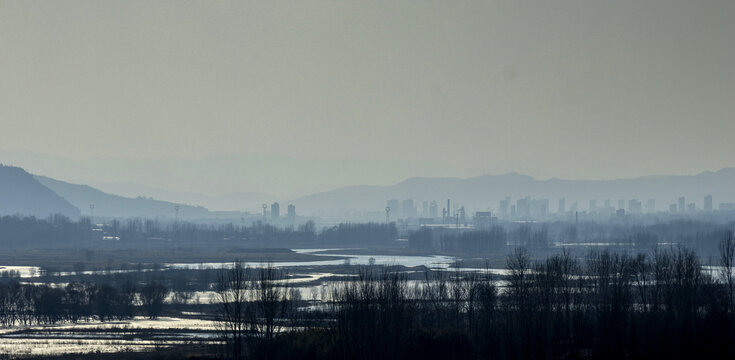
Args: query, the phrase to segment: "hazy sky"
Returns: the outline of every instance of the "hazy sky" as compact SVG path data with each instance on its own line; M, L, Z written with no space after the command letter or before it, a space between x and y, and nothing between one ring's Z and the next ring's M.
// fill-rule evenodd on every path
M516 171L542 178L615 178L654 174L690 174L735 165L735 1L303 1L0 1L0 145L1 149L52 155L70 160L78 168L54 166L40 161L28 165L34 172L98 182L129 181L162 188L170 172L180 175L171 187L181 191L224 192L238 188L289 194L349 183L389 183L410 176L468 176ZM223 166L237 167L242 157L244 169L226 169L234 177L224 181L218 175L160 168L170 158L183 168L188 158L197 158L202 170L218 169L216 159L224 158ZM258 166L254 158L274 160L274 166ZM207 182L213 179L228 184L214 190ZM302 159L308 166L292 167Z

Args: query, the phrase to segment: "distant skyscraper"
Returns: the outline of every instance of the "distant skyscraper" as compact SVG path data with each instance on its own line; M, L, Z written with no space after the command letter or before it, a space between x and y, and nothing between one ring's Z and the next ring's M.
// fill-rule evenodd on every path
M403 216L405 218L415 218L416 216L416 208L415 208L413 199L405 199L402 204Z
M400 206L400 201L397 199L391 199L387 201L387 205L390 209L390 217L393 219L399 219L401 211Z
M638 214L642 213L642 202L636 199L630 199L628 203L628 212L632 214Z
M704 203L703 210L709 212L713 211L712 195L708 195L704 197Z
M519 219L524 220L529 220L530 216L530 200L529 196L524 198L518 199L516 202L516 215Z
M295 220L296 214L295 205L291 204L289 205L288 206L288 214L287 214L289 222L294 222Z
M672 215L673 214L677 213L677 204L671 204L669 207L669 211Z
M430 208L430 217L434 219L438 218L438 205L436 201L431 201Z
M654 213L656 212L655 203L655 199L648 199L647 204L646 211L649 213Z
M275 203L271 204L271 218L275 220L279 219L280 215L280 207L278 202L273 202Z
M425 217L429 216L429 202L426 200L425 199L422 203L422 216Z
M618 209L625 209L625 200L623 199L619 199L618 202Z
M548 199L534 199L529 202L529 208L530 218L540 220L546 219L547 215L548 215L549 201Z
M597 211L597 208L596 201L594 198L593 200L589 200L589 211L592 212Z
M685 197L681 196L683 197L679 197L678 202L678 212L683 213L686 211L685 206Z
M511 198L507 197L505 199L500 201L499 210L500 208L500 217L504 219L508 219L509 217L509 213L510 199Z
M563 198L559 198L558 203L558 211L557 213L561 215L565 214L566 210L565 203L565 198L561 197Z
M696 212L696 206L694 202L687 204L687 212L692 213Z

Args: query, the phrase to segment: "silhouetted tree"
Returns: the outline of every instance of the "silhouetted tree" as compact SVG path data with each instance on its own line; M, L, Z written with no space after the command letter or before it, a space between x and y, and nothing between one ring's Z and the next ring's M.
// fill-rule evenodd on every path
M166 298L170 290L164 285L154 281L143 286L140 290L140 297L143 308L149 319L154 319L158 317L162 311L165 298Z

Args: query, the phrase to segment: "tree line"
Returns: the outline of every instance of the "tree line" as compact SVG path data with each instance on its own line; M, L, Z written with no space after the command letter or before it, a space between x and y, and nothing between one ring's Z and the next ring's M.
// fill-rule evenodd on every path
M669 244L679 244L695 250L702 256L717 256L717 244L727 231L735 227L735 223L721 224L690 220L676 220L668 222L644 225L633 224L583 222L578 224L562 222L540 223L502 223L485 230L432 228L426 227L407 233L409 248L424 251L438 251L446 253L467 254L502 254L516 247L522 247L538 252L552 247L557 243L571 245L582 242L591 243L610 244L631 252L643 251L662 243Z
M397 238L398 232L394 224L372 223L345 223L319 230L312 220L298 226L290 225L282 227L259 221L249 225L221 224L204 224L188 222L160 222L155 219L131 218L122 220L113 219L100 226L91 224L90 219L84 217L75 222L62 215L53 215L43 219L30 216L13 215L0 217L0 244L9 248L37 248L123 246L127 244L134 244L138 246L163 246L170 243L197 246L206 246L214 242L222 242L257 245L284 246L302 246L340 244L383 245L389 244Z
M72 282L63 287L54 287L46 285L22 284L16 281L0 282L0 324L4 327L56 324L62 322L88 322L92 320L106 321L130 319L138 313L142 314L152 319L160 315L163 309L163 304L170 291L164 286L156 281L137 287L130 283L125 283L120 289L106 284L79 282Z

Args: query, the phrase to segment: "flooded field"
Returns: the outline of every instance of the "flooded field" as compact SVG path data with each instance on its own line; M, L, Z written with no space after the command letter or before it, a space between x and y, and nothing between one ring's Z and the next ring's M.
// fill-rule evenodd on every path
M139 316L123 321L95 321L71 323L67 322L50 325L19 326L0 328L0 354L8 354L17 357L74 353L146 351L187 344L214 344L219 342L216 323L206 313L202 313L197 306L210 306L219 302L219 297L213 289L192 291L186 303L191 310L176 311L177 316L160 317L154 320ZM477 271L503 275L506 271L499 269L450 268L457 258L446 256L416 256L372 254L344 249L293 249L295 253L312 255L329 259L309 261L245 262L245 267L260 268L268 265L287 269L287 277L275 282L289 285L298 298L317 308L320 302L329 300L334 289L334 280L356 276L352 273L345 273L344 266L365 265L401 265L407 267L424 266L428 269L450 271ZM55 273L53 282L43 282L44 268L29 266L10 266L0 267L0 271L7 271L11 277L22 279L24 284L45 285L54 288L63 288L70 283L64 280L68 277L104 275L114 276L136 272L142 272L153 275L170 270L189 270L196 272L232 267L232 262L212 262L208 263L167 263L153 269L144 268L119 270L64 272ZM170 306L178 306L175 294L171 291L163 301ZM423 286L422 280L410 280L409 285L416 290ZM331 272L336 267L342 268L341 273Z
M258 268L270 265L277 268L290 267L313 266L356 265L400 265L408 267L423 266L430 268L448 268L456 258L448 256L433 255L427 256L389 255L352 254L347 251L339 254L325 253L327 251L345 249L292 249L294 252L319 256L328 257L341 256L345 259L308 261L300 262L296 261L270 262L244 262L243 265L247 267ZM231 262L217 262L215 263L172 263L164 264L164 267L178 269L195 269L218 268L233 266Z
M208 320L185 318L162 317L152 320L145 317L136 317L131 320L102 322L96 321L51 325L4 328L0 328L0 353L18 357L36 355L50 355L70 353L119 352L154 350L183 344L212 344L219 343L216 322Z

